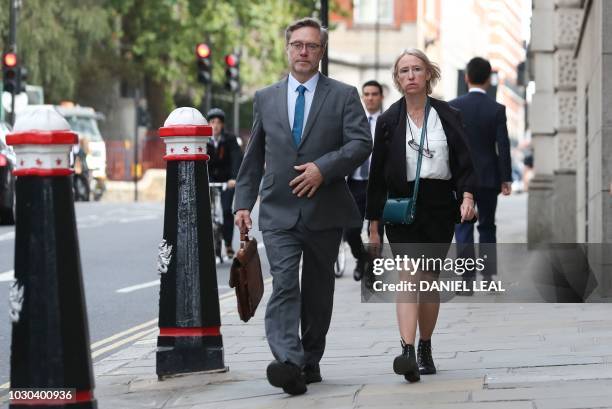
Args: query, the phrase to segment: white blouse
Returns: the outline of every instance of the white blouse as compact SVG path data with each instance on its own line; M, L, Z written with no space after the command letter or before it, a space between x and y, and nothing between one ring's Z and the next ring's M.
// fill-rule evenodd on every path
M449 161L449 153L446 135L443 128L440 118L433 106L429 113L426 138L423 144L423 149L427 148L427 140L429 144L429 150L433 152L433 158L423 156L421 167L420 178L424 178L450 180L451 176ZM418 152L408 144L414 138L416 148L420 142L422 128L418 128L409 115L407 115L406 138L406 148L407 178L408 182L416 180L416 172L418 156Z

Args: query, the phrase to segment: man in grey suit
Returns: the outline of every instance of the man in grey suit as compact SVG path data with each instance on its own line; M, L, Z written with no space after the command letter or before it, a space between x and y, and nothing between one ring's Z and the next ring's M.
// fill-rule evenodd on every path
M335 279L333 265L337 256L343 228L361 226L360 214L344 178L357 168L370 155L372 143L368 125L356 88L328 78L317 71L327 43L327 31L316 19L304 18L290 25L286 31L286 50L290 67L289 75L277 83L256 92L253 105L254 117L251 136L237 179L234 206L236 224L243 233L252 227L250 212L256 202L262 177L259 220L273 279L273 290L267 306L265 321L267 339L275 359L266 369L269 383L293 395L306 393L306 383L321 382L319 362L324 352L326 336L331 319ZM301 290L299 280L299 264L303 254ZM298 333L301 323L301 340Z

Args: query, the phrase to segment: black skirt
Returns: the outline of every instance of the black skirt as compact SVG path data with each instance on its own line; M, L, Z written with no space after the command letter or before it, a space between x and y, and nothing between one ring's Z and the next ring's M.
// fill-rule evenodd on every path
M387 237L390 243L451 243L454 233L455 224L459 215L459 205L449 180L431 179L420 179L414 223L407 225L389 225L385 226ZM414 182L409 182L410 190L412 196Z

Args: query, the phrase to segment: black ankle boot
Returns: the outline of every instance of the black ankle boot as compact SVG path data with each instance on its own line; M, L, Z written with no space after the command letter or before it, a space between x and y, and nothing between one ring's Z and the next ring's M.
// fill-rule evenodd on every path
M410 382L416 382L420 380L419 368L416 359L415 350L413 345L407 344L401 339L402 354L398 356L394 359L393 366L394 372L400 375L404 375L405 379Z
M417 355L417 358L419 369L420 374L424 375L435 374L436 372L436 368L432 357L431 340L423 341L425 340L419 340Z

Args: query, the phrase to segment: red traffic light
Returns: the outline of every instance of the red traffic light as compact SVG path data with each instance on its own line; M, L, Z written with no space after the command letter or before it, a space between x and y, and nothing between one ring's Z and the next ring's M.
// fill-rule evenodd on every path
M225 62L227 66L232 67L236 67L238 64L238 57L233 54L229 54L225 56Z
M9 52L3 55L3 65L6 67L15 67L17 64L17 57L15 53Z
M199 58L207 58L211 55L210 49L208 45L204 43L201 43L196 46L196 53Z

